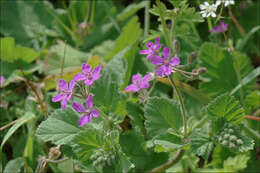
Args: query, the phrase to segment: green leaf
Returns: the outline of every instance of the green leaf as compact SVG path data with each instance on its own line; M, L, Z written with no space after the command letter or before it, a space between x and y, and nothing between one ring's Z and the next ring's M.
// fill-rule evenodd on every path
M123 28L122 34L120 36L116 41L115 47L113 51L112 51L107 55L105 59L108 60L110 60L117 54L128 46L130 46L133 44L140 38L142 31L140 27L140 22L139 24L138 19L136 16L132 18ZM133 57L132 57L133 59L135 58ZM130 36L132 37L129 37Z
M231 54L225 50L220 48L216 44L210 43L204 43L201 48L198 57L200 57L200 63L201 67L206 67L207 69L206 74L202 75L205 80L200 84L200 89L204 92L210 96L215 97L226 92L232 91L239 83L238 78L242 79L252 71L253 69L249 58L243 54L236 52L234 52ZM254 86L255 79L243 87L243 93L250 92Z
M210 136L206 135L199 131L193 131L190 137L191 141L191 152L199 156L201 156L206 160L208 160L208 158L213 148L213 143L209 137Z
M147 2L143 1L137 4L135 3L133 3L129 5L125 8L124 9L122 12L117 15L117 20L120 22L124 21L131 16L135 14L136 14L137 11L145 7L146 3Z
M242 51L249 39L259 30L260 30L260 26L258 26L260 25L256 26L249 31L243 38L238 40L236 45L236 49L240 51Z
M105 135L96 129L91 128L86 131L79 133L75 136L74 135L73 144L73 150L76 154L80 161L85 162L89 161L90 156L94 153L94 151L99 149L102 148L105 143L104 142L103 135Z
M225 171L234 172L232 171L236 172L241 171L247 167L247 163L250 158L247 154L239 154L234 157L230 157L226 160L224 162L223 167L224 165L224 169Z
M167 132L169 128L172 128L178 131L179 129L182 125L182 118L179 104L173 101L166 98L152 97L151 99L150 97L145 107L145 113L144 115L146 119L145 124L146 130L147 128L148 134L152 137L154 137L160 134L165 133Z
M4 60L8 62L14 62L12 61L16 58L14 54L15 52L15 42L13 38L11 37L7 37L5 38L1 38L0 41L0 48L1 56L0 56L2 60Z
M1 148L3 147L5 143L15 132L19 127L26 123L36 117L35 116L34 114L30 112L26 112L25 115L18 119L16 123L11 127L5 135L3 140L1 144Z
M60 144L70 144L72 139L83 129L78 127L78 123L79 115L72 108L68 107L67 106L66 110L57 109L50 115L48 119L42 122L39 126L36 132L36 135L46 142L49 141L57 145Z
M217 98L210 102L208 106L207 107L207 112L210 117L211 118L215 121L217 121L217 119L224 119L226 122L234 124L238 124L243 120L244 116L244 110L241 106L239 102L232 96L227 95L229 94L224 94L222 95L217 97Z
M15 48L15 42L13 38L11 37L4 37L6 38L1 38L0 41L1 48L0 50L1 54L0 58L8 62L13 62L14 60L21 59L26 62L29 63L36 59L39 55L34 49L24 47L20 46L16 46Z
M260 91L255 90L255 91L252 92L246 96L245 103L246 106L245 107L247 113L251 113L251 111L258 108L260 104Z
M156 146L154 150L157 152L171 152L181 148L184 146L184 143L182 138L168 133L164 134L162 134L154 138L153 142L155 145Z
M260 67L257 68L252 71L242 79L240 83L230 92L230 95L234 94L236 92L241 88L253 80L258 76L260 75Z
M4 173L9 173L16 172L16 173L20 172L21 167L24 165L24 159L21 157L19 157L13 160L10 160L7 164L3 172Z
M55 12L50 2L44 1L1 1L0 11L1 11L0 21L1 25L0 28L0 32L6 36L11 36L15 38L16 42L20 45L27 46L31 47L34 43L34 48L39 47L40 40L44 40L47 34L48 35L56 36L57 34L55 31L51 30L53 27L53 18L47 11L49 10Z

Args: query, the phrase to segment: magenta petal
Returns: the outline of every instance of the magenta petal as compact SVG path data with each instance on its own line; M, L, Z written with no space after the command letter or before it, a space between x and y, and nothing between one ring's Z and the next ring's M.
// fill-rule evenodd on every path
M141 54L149 54L150 51L148 50L142 50L138 53Z
M159 56L153 56L151 60L151 63L155 65L161 65L163 63L163 59Z
M166 46L163 50L162 54L164 58L168 58L170 54L170 50L168 46Z
M150 74L147 74L143 77L142 82L148 82L150 78Z
M133 84L137 84L140 83L141 79L141 76L138 74L136 74L132 76L132 82Z
M69 85L69 89L72 93L74 87L76 83L76 81L74 79L70 81Z
M65 80L61 79L60 79L58 84L59 88L61 91L68 90L68 84Z
M82 66L82 71L85 75L86 74L90 73L91 69L91 68L87 63L83 63Z
M152 52L150 55L149 53L146 57L146 60L150 59L153 55Z
M90 123L92 119L92 115L90 113L87 117L86 122L84 123L89 124Z
M75 75L74 76L74 80L76 81L85 80L86 78L86 76L79 73Z
M92 80L94 81L100 78L102 76L99 74L95 74L97 75L92 75Z
M126 93L127 92L135 92L139 91L139 89L136 85L132 84L128 86L125 88Z
M179 58L175 56L176 57L174 57L170 60L170 64L173 66L176 66L180 64L180 59Z
M65 98L65 95L63 94L59 94L53 97L52 98L52 102L56 102L60 101Z
M88 120L88 116L84 115L83 116L82 115L78 121L78 125L81 127L85 125L83 124L87 124Z
M159 44L160 40L160 37L157 37L155 43L158 44Z
M157 68L156 73L159 77L162 77L164 74L164 66L161 66Z
M64 111L66 109L66 105L68 101L66 98L64 98L61 103L61 107Z
M84 82L85 84L89 86L93 84L94 80L93 82L93 79L89 80L91 79L86 79Z
M74 102L72 106L74 110L80 113L85 111L85 109L83 105L77 102Z
M94 109L93 109L91 113L91 115L95 117L96 119L99 115L99 114L98 110Z
M90 94L86 100L86 105L87 109L89 109L93 107L93 96Z
M0 80L0 84L4 83L4 79L5 80L3 75L2 77L1 75Z
M93 75L98 75L100 72L102 68L100 65L98 66L97 66L93 69L92 74Z
M168 66L165 66L165 72L164 72L168 77L172 72L172 68L169 64Z

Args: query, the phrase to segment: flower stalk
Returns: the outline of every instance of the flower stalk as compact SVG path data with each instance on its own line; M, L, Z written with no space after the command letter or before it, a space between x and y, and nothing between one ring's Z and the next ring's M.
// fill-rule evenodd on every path
M184 105L183 99L179 90L175 84L173 79L169 76L168 77L168 78L173 88L175 89L178 96L179 101L180 101L182 112L183 123L184 129L184 138L188 137L187 136L187 120L186 113Z

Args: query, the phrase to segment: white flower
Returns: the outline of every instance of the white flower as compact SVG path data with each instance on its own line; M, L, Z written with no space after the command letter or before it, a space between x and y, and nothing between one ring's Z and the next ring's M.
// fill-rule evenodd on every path
M217 5L221 5L219 4L224 3L225 8L226 7L230 5L234 5L235 4L234 0L217 0L216 3Z
M215 13L217 9L218 5L219 4L213 4L211 5L207 2L203 2L205 3L200 5L200 6L202 17L210 17L208 16L216 17L216 14Z

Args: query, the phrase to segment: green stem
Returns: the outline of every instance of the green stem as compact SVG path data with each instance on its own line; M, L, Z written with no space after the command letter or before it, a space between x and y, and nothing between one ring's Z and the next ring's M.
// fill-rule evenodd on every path
M160 0L156 0L157 5L159 9L160 16L162 25L163 27L164 35L166 42L170 49L173 54L173 49L172 45L170 41L169 33L167 28L166 21L165 21L162 9Z
M221 7L220 12L217 18L216 23L218 22L222 14L224 3L222 3Z
M211 19L210 17L207 18L208 26L209 30L212 30L213 29Z
M184 128L184 138L188 137L187 136L187 120L186 113L183 100L182 96L179 90L175 84L173 79L169 76L168 77L168 78L173 88L175 89L179 99L181 105L182 113L183 122Z
M145 14L145 24L144 37L147 37L148 35L150 24L150 17L149 13L150 5L150 0L148 0L146 1Z

